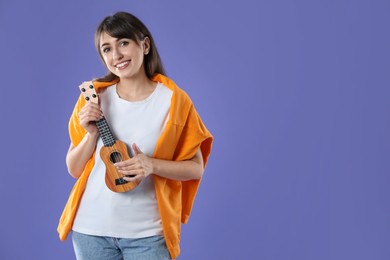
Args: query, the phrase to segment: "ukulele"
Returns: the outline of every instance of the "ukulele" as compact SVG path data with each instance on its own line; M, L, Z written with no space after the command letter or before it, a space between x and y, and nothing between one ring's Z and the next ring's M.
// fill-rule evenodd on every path
M123 179L124 175L118 172L114 164L114 163L125 160L130 159L128 152L127 147L125 143L119 140L115 140L107 122L104 116L98 121L96 121L96 125L103 142L103 146L100 151L100 156L106 167L105 181L107 186L111 191L116 192L126 192L133 189L138 186L141 180L130 182ZM95 89L92 81L88 81L83 83L79 86L80 90L84 97L87 102L92 102L98 104L99 100ZM132 178L134 176L128 175Z

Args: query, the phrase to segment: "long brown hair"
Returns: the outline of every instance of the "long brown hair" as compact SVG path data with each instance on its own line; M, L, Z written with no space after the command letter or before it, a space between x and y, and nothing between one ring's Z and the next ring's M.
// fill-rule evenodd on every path
M148 54L144 56L144 67L147 77L151 78L154 74L159 73L165 75L165 71L155 43L151 34L147 28L138 18L131 14L126 12L118 12L113 15L105 18L98 27L95 33L95 47L104 63L104 60L100 50L100 38L102 33L105 32L112 37L120 39L125 38L133 40L138 43L146 37L150 38L150 49ZM112 81L119 77L109 71L107 75L96 80L105 82Z

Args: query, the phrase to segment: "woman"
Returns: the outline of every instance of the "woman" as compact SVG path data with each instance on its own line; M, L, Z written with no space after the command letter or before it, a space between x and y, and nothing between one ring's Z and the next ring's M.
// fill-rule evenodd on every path
M71 193L60 220L58 230L61 240L65 240L71 229L75 253L78 259L174 259L180 254L180 225L188 221L198 186L211 151L212 137L202 122L187 94L166 76L152 36L149 31L141 21L129 13L120 12L104 19L97 29L95 36L95 45L109 72L105 77L97 80L93 83L99 95L100 104L88 103L80 95L69 122L69 131L71 142L66 160L70 175L78 179ZM105 167L98 153L103 144L95 123L104 116L116 138L126 143L131 154L130 159L115 163L115 166L128 182L140 181L137 187L127 192L121 193L112 192L105 184Z

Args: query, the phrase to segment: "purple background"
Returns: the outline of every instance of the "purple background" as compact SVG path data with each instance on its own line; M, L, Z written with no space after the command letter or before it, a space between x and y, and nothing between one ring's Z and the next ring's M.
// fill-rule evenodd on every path
M390 1L337 0L215 1L156 1L146 0L140 1L106 0L98 1L0 0L1 100L0 104L2 123L0 200L1 206L0 222L1 226L0 259L74 259L71 239L60 243L56 231L57 223L74 181L66 172L65 157L69 143L67 129L68 119L79 93L77 87L81 82L103 74L105 70L94 48L93 35L98 23L107 15L120 10L130 11L144 21L154 36L169 76L190 94L198 111L215 138L213 151L188 225L183 226L181 259L232 259L301 260L390 259L390 226L389 183L390 157L389 84L390 54L389 47Z

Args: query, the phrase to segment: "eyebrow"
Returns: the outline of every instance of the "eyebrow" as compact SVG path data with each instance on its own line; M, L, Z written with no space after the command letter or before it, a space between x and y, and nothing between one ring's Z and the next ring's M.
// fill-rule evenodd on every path
M111 44L107 43L102 43L104 44L101 44L100 48L101 48L107 45L109 46ZM123 38L116 38L116 42L120 41L121 39L125 39Z

